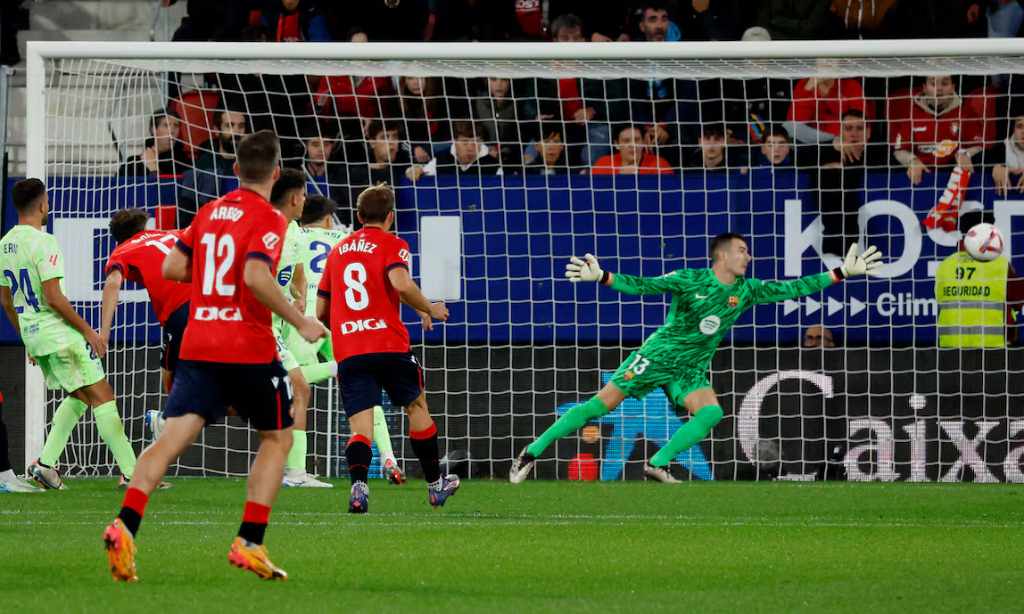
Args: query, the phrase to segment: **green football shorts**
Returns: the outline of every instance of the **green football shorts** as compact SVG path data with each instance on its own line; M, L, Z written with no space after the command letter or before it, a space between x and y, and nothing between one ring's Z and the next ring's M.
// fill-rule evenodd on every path
M62 389L66 392L70 393L103 380L105 375L102 363L85 340L80 343L74 343L55 352L34 358L43 372L47 388L52 389Z
M323 352L328 358L324 359L329 362L331 359L330 345L331 341L329 335L315 342L309 343L293 329L288 331L288 335L284 340L285 346L300 366L314 365L322 361L320 357Z
M639 399L644 397L656 388L660 387L664 388L666 395L674 405L682 406L686 396L695 390L710 386L706 369L685 369L681 371L673 371L641 355L638 351L633 351L616 371L610 381L627 396Z

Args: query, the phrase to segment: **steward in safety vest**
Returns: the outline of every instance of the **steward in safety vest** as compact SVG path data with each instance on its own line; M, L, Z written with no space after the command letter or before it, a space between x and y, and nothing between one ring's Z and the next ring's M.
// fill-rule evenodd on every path
M937 334L940 348L999 348L1017 340L1017 316L1024 300L1024 278L1019 278L1005 255L988 262L974 260L965 249L961 240L958 251L941 262L936 272L935 293L938 305ZM990 212L973 211L960 214L959 229L963 234L978 223L995 223Z
M1003 255L991 261L978 261L965 251L958 251L942 261L936 272L935 293L939 310L937 329L940 348L987 348L1006 347L1006 314L1007 282L1009 274L1009 262Z

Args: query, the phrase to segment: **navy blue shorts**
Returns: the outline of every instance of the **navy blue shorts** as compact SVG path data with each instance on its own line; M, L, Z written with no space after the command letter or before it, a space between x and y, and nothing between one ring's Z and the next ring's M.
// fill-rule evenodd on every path
M253 428L259 431L281 430L292 426L293 420L290 414L292 396L291 385L286 372L279 361L266 364L230 364L185 360L181 360L175 373L173 384L165 410L165 417L170 418L192 413L203 417L207 424L215 423L226 415L228 407L232 407L238 415L246 419Z
M400 407L408 406L422 394L423 390L422 372L412 353L373 353L350 357L338 363L338 377L342 403L347 416L352 416L382 403L382 389L386 391L388 396L393 404Z
M173 373L176 369L178 364L181 344L188 321L190 306L189 302L186 302L172 313L163 327L163 343L161 353L161 365L163 369Z

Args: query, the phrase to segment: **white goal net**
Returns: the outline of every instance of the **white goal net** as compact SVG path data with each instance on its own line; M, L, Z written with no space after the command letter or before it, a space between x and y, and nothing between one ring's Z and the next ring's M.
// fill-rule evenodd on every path
M707 267L709 238L726 231L747 236L754 259L748 274L761 280L790 279L832 268L852 241L876 245L887 255L880 277L833 286L821 294L757 307L738 321L716 356L709 376L726 414L709 439L679 455L673 469L682 479L824 479L936 481L1024 481L1024 351L1016 347L1021 238L1024 203L1024 46L1016 40L800 43L412 45L368 44L29 44L28 175L46 177L53 229L66 254L68 295L97 327L104 265L113 245L106 227L115 210L144 207L161 228L187 224L197 207L235 187L230 156L239 134L270 128L281 137L285 165L305 169L309 192L338 202L338 224L352 225L352 204L360 189L383 180L397 186L397 232L414 250L414 275L431 298L447 300L453 317L425 335L411 311L404 314L425 371L428 399L449 458L475 477L504 477L513 456L571 406L594 395L624 358L666 319L670 296L628 297L594 286L568 284L561 275L570 254L596 253L607 270L654 277L681 267ZM641 464L686 420L658 389L555 444L538 463L539 478L616 480L641 477ZM142 289L123 293L106 367L130 438L138 451L149 442L143 413L163 407L159 376L159 329ZM245 475L256 443L243 422L211 426L175 469L180 474ZM958 250L960 220L993 221L1004 237L1003 255L1012 266L984 282L944 274ZM320 385L310 413L310 472L342 475L347 426L332 385ZM61 462L71 474L106 475L115 467L88 417L78 427ZM37 452L60 395L44 392L37 370L28 368L27 450ZM386 408L398 457L413 463L401 410ZM942 309L971 312L956 330L940 321ZM992 298L984 302L942 301L942 292Z

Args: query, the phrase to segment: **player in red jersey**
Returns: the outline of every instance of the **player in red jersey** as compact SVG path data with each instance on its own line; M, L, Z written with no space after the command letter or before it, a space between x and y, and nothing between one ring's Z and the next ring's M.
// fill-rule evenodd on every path
M436 425L430 415L423 390L422 373L411 351L408 332L400 318L400 302L413 307L421 315L426 331L431 329L431 319L446 320L449 312L443 302L431 303L424 296L410 275L411 257L406 242L389 232L394 220L395 194L389 186L382 184L362 191L357 200L357 217L363 228L340 241L329 253L318 290L317 316L330 326L334 355L337 362L342 402L353 433L347 444L346 453L352 484L349 506L350 513L365 513L368 508L367 474L372 455L370 446L373 429L373 407L382 403L382 387L396 405L404 407L408 417L413 450L419 459L428 485L428 500L433 507L440 507L460 486L458 475L440 476Z
M173 372L177 364L182 338L188 318L191 285L165 279L161 273L164 259L171 251L181 234L177 231L145 230L149 215L142 209L126 209L113 214L110 223L110 232L117 245L105 267L106 281L104 285L100 334L106 344L109 340L122 285L126 280L141 284L148 292L153 309L163 329L163 342L161 360L161 374L166 392L170 390Z
M317 320L306 317L281 294L274 276L286 229L286 219L266 201L279 174L280 147L275 133L265 129L243 139L237 149L234 170L240 181L240 188L202 207L190 227L184 231L163 264L163 274L168 279L192 283L189 321L182 344L180 359L165 412L168 420L159 438L141 455L118 516L103 534L114 580L136 581L134 540L150 494L169 466L192 442L205 425L225 417L229 405L259 432L261 443L251 468L242 523L229 552L228 561L265 579L287 579L287 574L271 562L262 544L272 504L281 485L285 458L292 443L289 380L277 356L275 339L271 327L271 312L278 314L311 343L326 334Z

